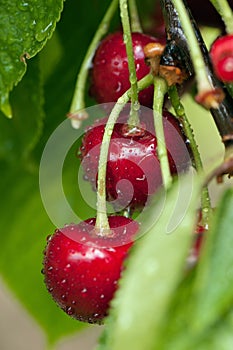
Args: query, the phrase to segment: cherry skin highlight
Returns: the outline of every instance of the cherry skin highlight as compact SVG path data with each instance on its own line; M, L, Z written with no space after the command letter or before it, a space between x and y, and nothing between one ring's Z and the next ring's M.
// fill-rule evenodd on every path
M125 45L123 39L123 35L120 31L107 36L100 44L95 54L93 61L93 66L91 74L91 78L92 82L90 91L91 95L95 98L98 103L116 102L121 95L130 88L130 84L128 66L128 62ZM146 63L143 49L148 43L155 42L164 43L164 39L157 39L151 36L140 33L132 33L132 38L134 54L137 79L139 80L149 73L150 68ZM139 93L139 102L143 105L150 107L152 107L153 97L153 86L150 86Z
M133 242L133 240L139 228L139 224L131 219L120 216L109 216L109 223L111 230L111 235L108 237L100 236L100 232L94 228L95 222L95 218L89 219L76 225L74 224L68 225L61 229L57 229L53 235L49 237L44 253L44 269L45 283L48 290L59 307L72 317L81 321L92 323L101 324L108 312L109 304L117 288L117 284L123 269L123 263Z
M144 113L140 116L141 126L130 132L127 123L127 116L120 117L114 127L110 143L106 179L106 187L107 199L114 207L116 211L129 208L133 211L142 209L148 201L149 197L155 193L162 185L162 178L160 165L156 151L157 145L153 124L153 114L151 110L147 110L150 112ZM190 158L181 129L179 124L172 114L165 110L163 113L165 137L171 174L175 175L186 170L190 163ZM99 156L101 143L107 118L97 121L89 128L83 138L80 151L84 173L84 178L92 184L94 190L96 190L96 186Z

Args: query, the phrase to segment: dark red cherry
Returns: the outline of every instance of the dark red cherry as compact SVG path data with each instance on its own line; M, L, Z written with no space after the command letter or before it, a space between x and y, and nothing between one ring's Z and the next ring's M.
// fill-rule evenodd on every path
M117 288L118 283L123 267L123 262L127 255L139 227L137 222L121 216L109 216L109 224L111 228L111 236L107 237L101 236L99 230L94 230L95 218L87 220L76 225L72 224L58 230L49 238L45 251L44 262L43 261L44 269L45 283L48 290L59 307L72 317L81 321L101 324L108 311L109 304Z
M162 181L160 165L156 150L157 144L157 140L155 136L153 124L153 112L149 110L149 112L141 115L141 126L129 132L129 128L126 123L127 121L127 116L122 116L114 127L110 145L106 179L106 184L107 200L111 202L117 211L127 208L133 210L137 209L141 210L145 205L152 194L161 187ZM185 171L190 163L190 159L179 124L173 115L164 110L163 115L164 128L170 168L172 175ZM91 182L95 191L96 183L100 148L107 119L105 118L94 123L87 131L83 138L80 150L85 179Z
M123 35L120 31L107 36L100 44L95 54L93 61L93 65L91 77L92 82L90 91L92 95L96 100L99 103L115 102L124 92L130 88L130 84L128 66L128 62L125 45L123 39ZM142 78L149 73L150 69L146 63L143 49L145 45L151 42L164 42L164 39L159 39L140 33L132 33L132 38L135 62L136 72L138 80ZM152 106L153 96L153 87L151 86L139 93L139 100L141 104L150 107Z

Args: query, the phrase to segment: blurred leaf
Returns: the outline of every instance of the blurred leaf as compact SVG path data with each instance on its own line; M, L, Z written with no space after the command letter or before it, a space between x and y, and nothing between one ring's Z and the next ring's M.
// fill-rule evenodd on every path
M193 349L204 350L230 350L232 349L233 339L233 312L231 307L231 311L225 317L220 319L217 324L214 325L210 330L210 332L205 333L204 339L198 345L198 347L193 347Z
M98 349L109 349L113 350L128 349L132 348L136 350L156 349L157 342L162 322L167 312L174 293L182 277L182 273L187 255L188 249L191 244L192 234L195 218L195 210L197 205L199 189L199 185L196 179L194 183L194 187L190 194L190 176L182 179L179 184L176 184L167 195L166 202L158 222L152 226L147 235L137 241L132 252L122 279L120 287L112 304L108 325L107 334L105 334L105 344ZM182 207L185 201L187 211L178 226L175 221L178 215L185 212ZM188 192L190 195L189 200L186 196ZM157 197L158 206L161 206ZM173 232L168 235L169 231Z
M4 199L0 204L1 220L1 242L0 271L3 279L13 292L46 332L49 341L53 343L63 336L83 328L84 325L66 315L63 311L58 308L47 291L43 281L43 276L40 272L42 268L43 252L46 242L46 236L54 232L54 227L49 220L47 215L42 206L38 185L38 180L37 176L29 174L20 168L1 168L1 175L0 192Z
M10 162L28 162L28 157L41 135L44 115L43 108L43 93L40 75L39 61L37 57L30 61L27 72L24 78L14 90L11 96L12 102L12 107L14 115L14 119L7 119L0 115L0 128L2 131L0 135L0 159L6 158L5 159Z
M22 78L26 70L26 59L35 56L42 48L54 30L56 23L59 19L63 6L63 0L12 0L10 1L0 1L0 29L1 33L0 46L0 89L1 93L0 104L0 108L4 114L11 118L11 110L8 98L9 93L13 88Z
M210 231L207 236L205 249L199 263L195 283L193 295L193 318L192 327L199 329L204 329L222 317L233 305L233 256L232 252L233 242L233 232L232 228L233 218L233 189L231 188L226 191L221 200L215 213L215 216Z
M224 194L215 212L211 230L207 233L205 242L202 247L202 254L196 269L192 271L186 277L174 295L170 308L163 325L163 329L160 337L161 341L157 349L171 350L176 349L182 350L191 349L216 350L220 349L227 350L232 348L233 335L233 271L233 260L231 251L233 243L232 231L233 213L233 189L229 189Z

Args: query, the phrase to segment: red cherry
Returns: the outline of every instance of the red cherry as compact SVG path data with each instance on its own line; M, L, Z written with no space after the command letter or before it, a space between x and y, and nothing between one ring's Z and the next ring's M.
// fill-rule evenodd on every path
M153 113L151 110L141 115L141 127L132 133L128 133L127 116L120 117L117 123L114 127L109 150L109 155L107 167L106 184L107 200L111 201L116 210L120 210L128 207L132 210L138 209L142 209L145 205L148 199L162 184L161 170L156 150L157 144L157 140L155 136L153 124ZM166 143L170 168L173 175L183 171L187 169L190 159L179 124L173 115L164 110L163 117ZM94 123L87 131L82 140L81 152L82 164L85 174L84 178L92 183L93 189L96 190L96 182L100 148L103 136L105 125L107 119L105 118Z
M129 74L128 67L128 62L125 45L123 39L123 35L120 31L107 36L100 44L96 52L93 60L92 79L91 93L99 103L115 102L124 92L130 88ZM159 39L140 33L132 33L132 38L135 62L137 78L140 79L149 73L150 69L148 65L145 63L144 46L151 42L160 42L164 43L164 39ZM141 104L150 107L152 106L153 96L153 87L151 86L139 93L139 100Z
M109 216L109 223L111 230L111 237L100 236L100 233L94 229L95 222L95 218L89 219L76 225L72 224L56 231L49 239L45 250L44 265L45 283L48 290L59 307L72 317L81 321L92 323L102 323L104 318L107 314L109 304L117 288L117 283L120 277L123 266L123 262L127 255L129 250L133 243L133 239L139 228L138 223L128 218L120 216Z
M233 35L226 35L216 39L212 45L210 50L210 54L214 70L217 77L221 80L227 82L232 82L233 80Z

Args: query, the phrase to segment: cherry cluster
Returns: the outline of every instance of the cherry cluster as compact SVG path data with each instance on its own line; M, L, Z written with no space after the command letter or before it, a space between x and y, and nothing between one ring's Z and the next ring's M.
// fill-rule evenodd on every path
M105 178L99 178L100 168L100 157L106 125L110 111L106 110L107 116L88 127L83 137L79 153L86 180L90 182L94 191L99 195L104 191L100 184L104 182L105 199L114 206L114 215L103 214L97 205L97 217L86 220L78 224L72 224L56 230L53 235L49 236L44 254L44 262L45 284L55 301L68 315L85 322L101 324L108 313L110 303L118 286L118 281L124 268L124 262L140 229L140 225L135 218L146 206L150 205L150 200L163 185L163 180L153 113L155 88L152 82L138 93L138 103L147 107L143 113L134 111L138 118L137 123L131 124L130 120L131 114L130 108L120 112L117 121L112 127L112 132L109 144ZM188 51L182 52L181 48L187 48L187 41L179 47L179 40L170 40L172 31L172 21L166 24L167 38L165 33L157 37L134 31L131 36L134 61L137 80L139 81L150 74L159 76L165 80L168 86L174 86L193 76L193 70ZM123 32L119 30L106 36L99 44L94 55L90 72L90 93L97 103L117 102L132 86L128 55ZM165 95L162 111L162 119L169 171L172 178L188 170L193 154L188 145L189 141L182 121L165 108L168 101ZM211 47L210 56L215 73L221 81L228 82L233 81L233 35L229 34L218 38ZM203 233L208 229L198 218L194 243L189 259L197 260L202 240ZM107 216L107 225L103 226L100 216ZM161 1L163 12L167 10Z

